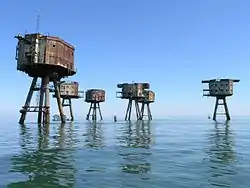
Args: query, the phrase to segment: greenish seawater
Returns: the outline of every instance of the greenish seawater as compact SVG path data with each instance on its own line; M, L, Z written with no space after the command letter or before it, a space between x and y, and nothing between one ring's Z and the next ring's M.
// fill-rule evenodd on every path
M237 118L227 124L223 123L216 124L210 120L190 119L153 120L152 122L135 122L131 123L121 122L114 123L110 122L100 122L96 124L88 122L81 123L77 122L64 125L52 124L48 127L40 127L36 124L32 123L22 126L18 124L9 124L2 122L0 134L0 187L18 188L67 187L95 187L100 188L121 187L146 188L144 187L161 188L165 187L174 188L204 188L217 187L250 188L250 120Z

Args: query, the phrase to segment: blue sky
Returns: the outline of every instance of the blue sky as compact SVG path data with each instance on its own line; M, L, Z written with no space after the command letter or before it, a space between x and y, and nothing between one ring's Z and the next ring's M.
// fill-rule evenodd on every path
M93 88L101 88L106 90L107 94L106 102L101 105L105 118L116 114L123 119L127 102L115 97L117 89L115 84L125 82L150 82L152 90L156 91L156 102L152 106L152 112L154 117L167 116L206 116L212 112L215 99L202 97L202 91L204 87L201 83L201 79L220 78L228 77L242 80L235 87L235 95L229 99L229 108L232 115L250 115L250 101L249 97L250 81L249 67L250 57L250 0L211 0L207 1L195 0L128 0L124 1L110 0L92 0L50 1L46 0L40 1L29 0L23 1L8 0L1 2L0 13L2 49L0 51L0 58L2 66L0 77L2 86L1 101L2 107L0 113L4 115L19 116L19 109L24 103L31 81L29 77L23 73L16 71L15 51L16 41L13 37L17 34L27 32L32 33L36 31L36 13L39 9L41 13L40 26L40 32L61 37L75 46L75 62L78 70L77 75L67 79L79 81L82 90ZM77 118L84 118L89 106L83 101L74 101L74 111ZM57 112L56 102L52 100L52 114Z

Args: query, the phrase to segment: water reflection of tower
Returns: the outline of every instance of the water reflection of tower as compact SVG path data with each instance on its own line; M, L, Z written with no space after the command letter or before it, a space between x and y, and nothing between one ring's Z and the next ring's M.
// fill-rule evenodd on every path
M232 131L230 129L230 125L229 127L228 122L227 121L225 125L221 124L215 123L215 127L212 131L208 136L209 140L209 145L207 153L208 155L208 161L209 171L211 175L211 178L209 178L209 182L213 185L220 185L229 186L231 185L230 181L231 177L235 174L234 164L236 161L236 154L234 150L234 140Z
M122 143L123 146L119 152L119 154L122 158L121 166L121 170L126 173L141 174L147 174L150 170L150 165L149 158L151 154L149 149L150 149L151 142L152 140L150 128L150 121L141 121L134 124L133 125L130 121L127 125L126 130L122 130L123 134L119 139L120 143Z
M97 148L104 147L103 138L103 133L102 124L94 121L92 122L88 122L87 126L86 127L86 138L85 143L86 141L86 146L92 148Z
M38 127L38 135L34 135L32 132L32 129L26 131L24 126L21 132L21 152L19 155L13 156L12 161L12 168L11 172L20 173L28 176L24 181L13 182L8 185L8 187L47 187L54 186L65 187L70 186L71 188L74 184L74 175L75 171L74 167L71 163L72 159L71 160L72 151L65 150L62 148L57 148L54 140L51 139L56 138L60 138L61 135L57 133L51 135L48 127ZM58 144L62 141L58 140ZM67 137L67 135L64 136Z
M73 150L74 146L78 141L77 139L76 132L74 131L72 122L68 123L70 124L65 125L63 124L60 126L59 127L57 131L57 142L55 144L58 148L63 150L66 149L69 151L69 150Z

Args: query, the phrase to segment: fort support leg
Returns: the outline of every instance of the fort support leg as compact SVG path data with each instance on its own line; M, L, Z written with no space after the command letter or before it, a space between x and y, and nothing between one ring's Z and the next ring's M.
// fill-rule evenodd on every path
M137 120L141 119L140 118L140 113L138 111L137 104L135 100L135 107Z
M216 121L216 116L218 107L219 99L220 98L216 97L215 110L214 108L213 120Z
M57 101L59 111L61 119L61 122L64 123L66 122L65 117L63 111L62 103L61 102L61 98L59 92L59 88L57 82L57 81L54 77L53 82L55 90L55 93Z
M26 117L27 111L27 109L30 105L30 101L31 101L35 86L36 86L37 80L39 78L35 77L33 79L30 87L29 90L25 103L25 104L23 108L25 109L21 110L21 116L19 120L20 125L21 124L25 124L24 123Z
M86 117L86 120L89 120L89 118L91 111L93 103L91 103L88 113Z
M152 120L152 116L151 112L150 105L151 104L147 103L147 110L148 116L148 120Z
M50 80L49 77L45 77L47 78L44 78L45 92L45 107L44 122L45 124L49 124L50 122L50 101L49 88L49 84Z
M131 100L129 108L128 120L130 121L131 119L131 114L133 103L133 101Z
M128 104L125 117L125 121L130 120L131 112L132 105L132 101L130 98Z
M152 120L152 116L150 108L150 104L148 103L143 102L142 104L141 111L141 117L140 118L142 121L145 115L145 104L147 107L146 106L147 109L147 114L148 120Z
M142 102L141 111L141 115L140 120L143 120L144 114L145 104L146 103Z
M100 105L98 101L98 104L99 113L100 117L100 120L104 120L103 119L101 112Z
M224 107L227 120L229 121L231 119L230 116L227 104L225 96L222 100L223 100Z
M94 105L92 115L92 120L95 121L96 121L96 102L94 102Z
M130 104L130 100L129 99L128 105L126 111L125 118L125 122L127 120L129 109Z
M75 121L74 120L73 112L71 99L70 98L68 99L69 107L70 111L71 121Z
M38 116L37 123L40 124L42 123L43 107L44 101L44 95L45 87L44 78L41 79L40 94L39 105L38 109L39 107Z
M141 114L138 101L136 99L135 102L135 106L136 110L137 120L140 120L141 118Z

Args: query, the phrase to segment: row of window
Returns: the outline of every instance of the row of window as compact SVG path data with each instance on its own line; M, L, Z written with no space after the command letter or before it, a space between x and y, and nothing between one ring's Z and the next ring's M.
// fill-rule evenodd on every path
M209 93L218 93L218 92L222 93L226 92L224 93L231 93L234 91L232 90L224 89L226 90L222 89L218 90L219 89L213 89L209 91L211 92Z
M94 100L98 101L105 100L105 97L103 96L97 96L93 97L94 96L90 97L86 97L87 100Z
M211 87L219 87L217 86L226 87L234 85L231 83L230 84L226 83L219 83L221 84L217 83L212 83L208 85Z
M62 92L64 91L61 92L63 95L64 93L69 94L75 94L77 92L73 91L69 92L71 91L68 91Z
M97 95L87 95L87 97L95 98L96 97L105 97L105 95L101 94Z

